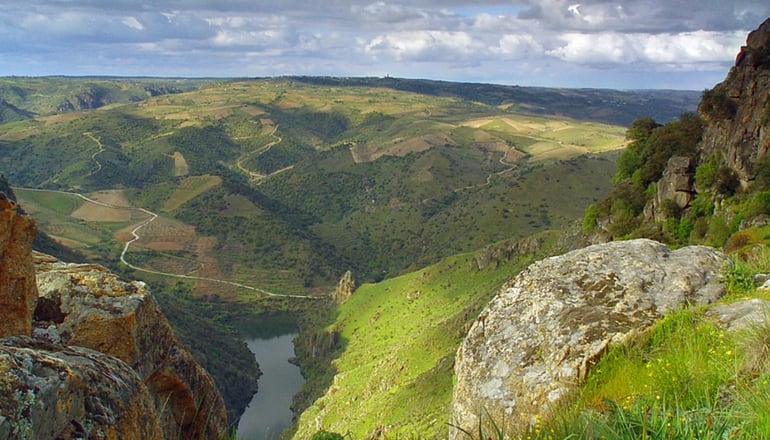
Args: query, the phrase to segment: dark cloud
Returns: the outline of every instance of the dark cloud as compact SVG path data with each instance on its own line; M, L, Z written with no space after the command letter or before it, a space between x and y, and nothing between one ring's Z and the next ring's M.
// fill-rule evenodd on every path
M0 74L70 74L244 76L287 74L359 75L380 74L460 80L545 85L633 87L677 87L702 89L723 78L747 33L770 15L770 4L765 0L491 0L487 1L437 0L330 0L323 2L259 0L3 0L0 10Z

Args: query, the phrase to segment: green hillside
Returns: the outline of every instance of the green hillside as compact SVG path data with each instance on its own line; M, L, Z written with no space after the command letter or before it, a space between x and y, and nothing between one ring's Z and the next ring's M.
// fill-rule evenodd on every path
M624 127L606 123L625 95L631 102L619 119L646 108L639 96L612 91L540 91L528 89L412 81L330 83L299 78L209 81L41 78L28 79L3 78L0 94L5 103L0 129L0 171L16 189L20 200L52 238L131 278L143 278L151 282L183 337L208 363L232 405L243 405L251 388L232 391L235 376L223 350L225 334L212 343L201 339L199 321L219 327L235 316L287 311L297 316L301 330L297 356L310 383L296 399L296 409L308 407L300 425L303 435L311 433L308 417L327 427L360 435L383 426L404 436L443 436L452 381L452 357L467 327L498 287L532 260L568 246L549 232L570 226L589 204L598 202L610 191L615 159L626 144ZM326 296L347 269L363 286L339 309L325 301L300 302L269 295ZM674 93L667 103L683 110L693 103ZM131 268L118 262L125 243L137 235L124 256ZM323 356L316 360L303 349L320 347ZM522 248L513 242L540 233ZM352 405L361 407L357 414L344 410Z
M13 185L88 193L109 189L121 190L127 204L159 213L159 227L150 229L127 257L149 269L172 268L195 270L196 265L178 265L182 259L200 262L198 275L243 282L280 293L303 294L327 289L344 270L352 269L360 280L375 280L418 268L455 253L470 251L493 242L560 226L579 215L586 206L607 194L614 152L624 145L624 129L615 125L522 113L515 108L488 104L459 97L418 93L375 85L319 85L287 78L214 82L155 81L170 93L140 98L114 98L112 104L90 110L61 112L2 124L0 170ZM72 221L40 219L57 230L59 239L88 249L92 259L113 263L126 231L93 218ZM85 85L124 90L150 87L149 80L71 79L63 78L19 80L4 78L5 94L14 89L31 112L44 113L33 98L55 90L62 97ZM103 231L84 241L78 234L85 226ZM229 297L248 293L227 288ZM194 181L210 182L196 188Z
M353 438L365 438L375 432L387 433L387 438L441 438L446 435L452 389L454 356L460 342L478 314L501 286L527 264L554 251L553 233L530 239L538 251L501 259L495 264L480 267L477 253L453 255L432 266L375 284L364 284L344 303L337 308L334 320L325 330L339 340L330 369L337 372L333 379L327 376L322 396L301 414L295 438L308 438L319 429L351 434ZM500 243L499 249L506 249L511 243ZM311 380L311 387L320 385Z

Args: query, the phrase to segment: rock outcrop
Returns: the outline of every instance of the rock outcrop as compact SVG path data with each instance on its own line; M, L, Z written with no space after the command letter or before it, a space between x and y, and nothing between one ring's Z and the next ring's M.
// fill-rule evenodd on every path
M353 293L355 289L355 282L353 279L352 273L349 269L340 279L333 295L333 299L336 304L341 304L345 302Z
M46 255L36 254L37 282L40 296L35 314L35 333L56 343L86 347L118 358L133 368L144 381L153 398L166 438L217 438L227 427L224 403L216 390L213 380L196 362L188 351L181 346L144 283L135 281L125 283L100 265L63 263Z
M657 192L645 208L645 217L650 220L661 221L677 214L672 209L680 212L688 207L694 198L696 192L694 186L694 172L691 158L680 156L673 156L668 161L662 177L657 184Z
M65 347L26 337L11 337L0 341L0 429L0 438L7 439L136 439L159 440L164 438L155 411L153 401L141 379L128 365L114 357L80 347Z
M18 439L75 438L104 439L219 439L227 428L225 407L212 379L180 344L144 283L122 281L101 266L92 264L66 264L46 255L33 253L32 244L36 229L34 221L16 207L15 201L0 195L0 338L0 438Z
M753 179L752 164L770 148L770 18L749 35L725 81L717 85L705 95L698 112L708 121L703 136L703 160L713 153L719 153L724 163L736 173L744 187Z
M592 364L611 343L618 343L649 326L664 313L688 304L710 303L720 297L724 290L719 281L721 272L728 261L724 255L712 248L693 246L672 251L660 243L643 239L591 246L534 263L500 291L476 321L458 351L455 365L456 383L453 394L452 423L470 432L478 431L479 415L487 413L495 420L504 421L508 428L523 429L584 379ZM458 429L450 428L450 438L463 437Z
M0 192L0 338L16 335L29 335L31 330L32 314L34 310L37 298L37 293L34 268L31 255L32 245L36 230L36 225L32 219L18 210L15 202Z

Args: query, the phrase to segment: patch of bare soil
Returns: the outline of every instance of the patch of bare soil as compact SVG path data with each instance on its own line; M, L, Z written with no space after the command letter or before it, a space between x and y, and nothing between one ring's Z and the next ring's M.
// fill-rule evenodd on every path
M89 198L111 206L106 206L86 201L79 206L76 210L72 212L71 216L78 219L88 221L113 222L131 221L133 213L129 203L122 190L108 190L106 191L100 191L89 195Z
M115 206L126 207L131 207L130 203L126 197L124 190L117 189L115 190L104 190L95 192L88 195L88 197L99 202Z
M183 155L179 152L175 151L172 156L174 163L174 172L173 170L174 177L179 177L188 175L189 171L189 167Z
M391 156L402 157L412 153L425 151L433 147L453 143L450 137L440 133L435 134L430 134L403 140L398 140L390 145L384 145L364 144L356 145L351 148L351 152L356 163L360 163L373 161L383 156Z

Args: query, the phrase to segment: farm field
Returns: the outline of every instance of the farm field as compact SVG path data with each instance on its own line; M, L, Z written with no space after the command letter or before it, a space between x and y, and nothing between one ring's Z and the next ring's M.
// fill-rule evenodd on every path
M83 193L97 204L60 193L42 193L20 190L20 198L51 236L106 264L116 266L124 243L132 238L132 231L149 218L145 210L159 215L129 248L126 259L143 268L233 280L283 294L300 295L326 292L344 271L351 270L362 280L374 281L418 268L459 252L467 252L494 242L558 227L581 215L583 208L606 194L616 152L624 147L625 128L605 122L523 112L502 92L497 103L462 96L463 84L453 93L431 94L372 84L318 84L305 78L275 78L247 80L212 80L183 84L157 96L122 101L118 96L102 107L61 113L46 107L53 100L29 102L33 117L0 123L0 166L13 186ZM219 286L229 296L254 297L254 292ZM72 89L63 78L57 93L65 100ZM195 292L208 295L211 285L196 282Z

